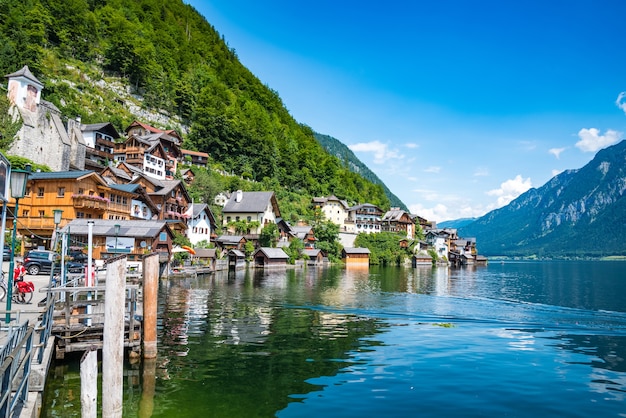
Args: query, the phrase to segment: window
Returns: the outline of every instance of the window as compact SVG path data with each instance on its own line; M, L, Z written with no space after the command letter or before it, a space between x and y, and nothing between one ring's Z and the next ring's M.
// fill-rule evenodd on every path
M57 197L64 197L65 193L65 187L59 187L57 193Z
M45 215L45 211L43 210L39 210L39 217L44 217Z
M25 210L23 210L22 215L24 217L28 217L29 215L29 210L27 209Z
M29 186L27 186L25 196L30 196L31 190Z
M37 197L43 197L44 195L44 188L42 187L38 187Z
M76 218L81 218L79 219L85 218L85 216L84 212L76 212Z
M159 236L159 240L163 242L166 242L167 240L167 233L165 232L160 232Z
M247 221L250 222L251 222L251 216L247 216Z
M84 194L84 190L83 188L79 188L78 190L78 194L80 195Z
M231 217L229 216L227 216L227 220L226 218L227 223L231 222Z

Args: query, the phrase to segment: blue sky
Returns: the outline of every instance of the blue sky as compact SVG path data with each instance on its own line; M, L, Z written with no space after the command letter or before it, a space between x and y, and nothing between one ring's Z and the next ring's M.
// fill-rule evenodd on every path
M626 2L620 1L426 1L396 1L386 2L326 0L303 2L280 0L265 2L234 0L188 0L224 38L240 59L264 84L277 91L293 118L318 132L332 136L345 144L417 215L437 221L479 216L505 205L531 187L540 187L560 171L584 167L598 150L623 140L626 130L626 45L625 26Z

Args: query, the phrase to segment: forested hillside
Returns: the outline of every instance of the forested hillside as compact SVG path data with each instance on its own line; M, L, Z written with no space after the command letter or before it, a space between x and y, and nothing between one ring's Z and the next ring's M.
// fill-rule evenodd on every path
M177 129L186 138L182 147L209 153L214 167L249 181L248 188L276 190L282 208L285 200L289 219L306 217L311 196L335 195L350 202L369 202L386 209L391 205L383 187L353 172L336 157L330 154L317 142L311 129L294 120L284 106L278 93L264 85L239 62L236 53L210 24L193 8L178 0L3 0L0 4L0 68L6 75L27 65L45 86L41 98L55 104L67 118L81 117L83 123L112 122L120 132L135 118L162 128ZM145 120L149 111L159 116L158 121Z

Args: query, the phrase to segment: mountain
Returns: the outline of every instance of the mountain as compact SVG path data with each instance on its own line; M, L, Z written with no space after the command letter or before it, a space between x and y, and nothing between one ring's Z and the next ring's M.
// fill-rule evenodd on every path
M488 256L584 257L597 257L615 255L626 256L626 196L626 140L597 152L593 160L580 169L562 172L538 189L530 189L506 206L491 212L457 231L461 237L476 237L479 252Z
M397 207L409 213L407 206L394 194L387 187L365 164L363 164L349 148L334 137L314 132L315 139L331 154L335 156L347 166L351 171L359 174L374 184L381 185L386 195L389 199L392 207Z
M475 220L479 218L459 218L461 219L450 220L442 222L438 222L437 224L437 228L445 228L456 229L464 227L475 221Z
M192 7L179 0L28 0L3 0L0 9L0 70L7 75L26 65L43 84L42 99L55 105L67 119L80 118L83 124L111 122L120 133L136 119L162 129L175 129L184 137L183 148L209 153L212 173L229 173L216 188L224 190L275 190L285 219L292 221L312 218L311 200L312 196L341 196L348 201L372 203L384 209L391 207L385 188L348 169L339 159L325 150L315 139L312 129L298 122L289 114L278 93L265 85L240 62L235 51L207 20ZM0 135L7 130L0 126Z

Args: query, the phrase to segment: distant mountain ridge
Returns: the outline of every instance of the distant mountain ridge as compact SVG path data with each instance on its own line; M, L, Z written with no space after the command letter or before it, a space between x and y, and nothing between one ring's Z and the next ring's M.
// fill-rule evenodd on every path
M476 238L479 252L489 256L582 257L626 256L626 243L624 239L626 232L626 140L599 151L591 162L579 169L565 171L554 177L542 187L530 189L506 206L491 212L458 230L459 236Z
M449 220L437 223L437 228L447 228L456 229L461 228L473 222L479 218L459 218L461 219Z
M386 195L389 199L392 207L397 207L409 213L407 206L394 194L388 188L378 176L374 173L364 164L356 156L347 146L334 137L314 132L314 135L316 139L328 153L335 156L348 166L349 170L360 175L374 184L382 186Z

